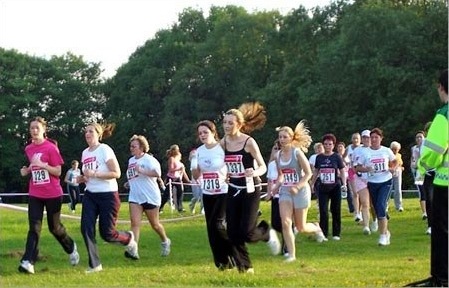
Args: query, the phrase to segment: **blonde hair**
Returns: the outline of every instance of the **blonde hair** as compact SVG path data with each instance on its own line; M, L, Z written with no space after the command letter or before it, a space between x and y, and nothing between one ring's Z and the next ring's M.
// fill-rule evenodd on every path
M94 122L87 125L88 126L93 126L99 136L99 140L102 140L110 137L112 134L115 128L115 123L109 123L105 122L99 123Z
M147 153L149 150L149 145L148 141L144 136L140 135L134 135L130 138L129 143L131 143L133 141L137 141L144 152Z
M396 141L392 141L390 145L390 149L397 148L399 150L401 149L401 145L400 143Z
M166 155L167 157L171 157L175 155L180 153L180 150L178 145L177 144L173 144L173 146L172 144L168 150L166 150Z
M296 125L295 130L287 126L284 126L276 128L276 131L281 132L286 132L292 139L292 146L299 148L305 153L309 150L308 149L312 142L312 138L311 138L309 129L305 126L304 122L306 121L302 120Z
M255 130L262 129L266 122L266 112L264 107L258 102L247 102L240 105L238 109L231 109L226 112L225 115L233 115L236 117L237 121L241 126L240 130L244 133L250 133Z

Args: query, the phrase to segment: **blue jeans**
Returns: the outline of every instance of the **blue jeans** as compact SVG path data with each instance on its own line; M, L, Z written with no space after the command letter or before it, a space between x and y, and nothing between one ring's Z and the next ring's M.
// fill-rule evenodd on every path
M73 185L67 184L67 190L70 200L70 206L71 210L76 210L76 205L81 202L80 199L80 189L78 185Z
M381 183L376 183L368 182L368 187L372 202L374 208L378 219L382 219L387 217L386 216L387 203L390 193L391 186L392 180L390 179L386 181Z

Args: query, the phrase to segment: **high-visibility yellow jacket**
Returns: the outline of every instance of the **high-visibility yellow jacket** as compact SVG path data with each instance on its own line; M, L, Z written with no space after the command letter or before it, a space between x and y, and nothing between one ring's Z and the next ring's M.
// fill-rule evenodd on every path
M418 171L422 176L427 170L435 169L435 177L433 183L435 185L448 187L449 177L449 163L448 146L449 142L448 137L448 105L446 104L441 108L439 109L429 129L426 139L424 140L423 147L418 163Z

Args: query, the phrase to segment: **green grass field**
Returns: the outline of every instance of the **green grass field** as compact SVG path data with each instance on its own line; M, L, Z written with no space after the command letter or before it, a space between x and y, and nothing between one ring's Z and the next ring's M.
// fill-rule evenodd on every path
M86 250L80 232L80 224L78 219L63 219L63 223L78 245L81 260L79 265L74 267L70 266L67 255L49 232L45 222L41 233L40 250L40 260L35 265L36 274L32 275L20 274L17 269L25 244L27 229L27 216L26 212L0 208L0 287L184 287L188 286L259 287L312 287L397 287L427 277L429 273L430 236L425 235L426 221L421 220L418 198L404 199L405 212L391 211L390 230L392 234L391 245L386 247L377 246L378 234L374 233L368 236L362 235L362 227L354 222L352 215L347 212L346 202L342 202L342 230L341 241L332 241L317 244L306 235L298 235L296 240L297 250L297 262L283 263L283 256L272 256L265 243L249 244L250 255L255 269L255 274L240 274L235 270L219 272L213 264L207 238L203 216L189 217L170 213L167 206L161 217L164 221L165 228L172 241L172 254L165 258L160 257L160 241L147 223L143 223L139 248L140 260L134 261L123 257L124 247L108 244L97 237L103 271L92 274L85 274L88 263ZM269 203L263 201L260 208L263 212L262 219L270 219ZM120 220L128 220L128 204L123 202L120 214ZM309 213L309 221L316 221L317 213L314 200ZM129 223L117 224L120 230L129 230ZM63 213L70 214L67 205L63 205Z

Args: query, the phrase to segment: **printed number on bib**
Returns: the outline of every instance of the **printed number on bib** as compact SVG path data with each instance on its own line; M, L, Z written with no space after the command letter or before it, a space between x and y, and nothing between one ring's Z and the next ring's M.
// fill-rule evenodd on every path
M95 164L96 164L96 158L94 157L89 157L91 158L86 158L83 162L83 171L88 170L96 170L97 168Z
M384 158L372 158L371 161L372 166L374 170L374 173L381 173L387 171L386 167L387 167L386 163Z
M326 184L335 184L335 169L333 168L321 168L320 171L320 177L321 183Z
M44 169L38 167L34 168L33 166L32 171L32 181L34 185L40 185L50 183L50 176L48 171Z
M240 176L244 176L244 168L242 160L242 155L226 155L225 157L225 161L229 175L235 177Z
M210 173L203 173L202 178L202 184L201 186L203 190L210 192L219 192L220 190L220 184L219 177L218 173L208 172Z
M282 172L284 176L284 181L283 186L295 186L298 184L299 180L299 176L295 169L287 168L286 169L282 169Z
M137 174L136 167L137 167L136 163L133 163L128 166L127 174L127 178L130 179L128 180L138 177L138 172Z

